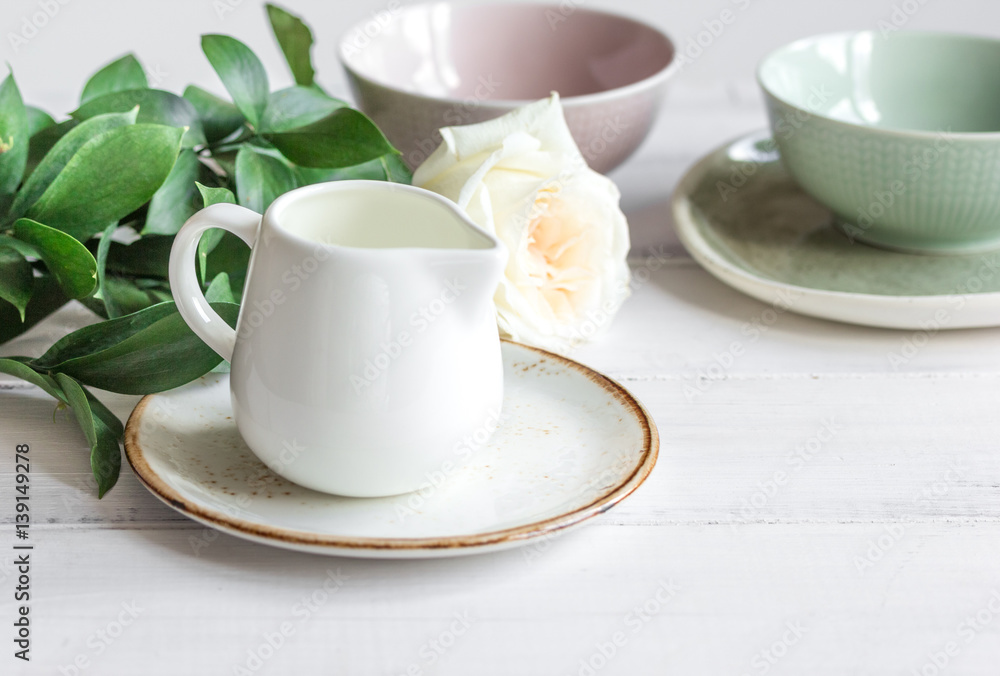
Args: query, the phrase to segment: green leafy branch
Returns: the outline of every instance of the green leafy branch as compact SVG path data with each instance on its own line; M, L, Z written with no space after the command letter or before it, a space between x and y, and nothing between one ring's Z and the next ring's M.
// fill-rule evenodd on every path
M73 412L91 447L91 464L101 497L119 477L122 424L86 387L128 394L147 394L177 387L226 365L186 327L173 304L166 272L174 234L199 208L221 202L237 203L262 213L277 196L302 185L354 178L407 182L412 178L397 152L368 117L325 92L315 81L311 60L312 32L301 20L275 5L266 5L271 27L294 79L294 86L272 92L264 66L249 47L228 35L203 35L200 46L232 100L191 85L180 95L150 87L143 67L131 53L102 68L85 83L78 108L63 121L24 103L12 73L0 85L0 344L16 337L71 300L78 300L105 320L79 330L56 342L43 356L0 358L0 371L38 386ZM226 320L235 325L250 252L236 236L213 229L204 235L198 247L198 273L207 297Z

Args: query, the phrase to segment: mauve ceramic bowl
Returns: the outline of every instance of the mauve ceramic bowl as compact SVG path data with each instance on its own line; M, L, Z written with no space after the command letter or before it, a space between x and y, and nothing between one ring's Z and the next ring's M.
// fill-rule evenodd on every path
M340 57L359 107L375 121L412 167L419 165L441 142L438 128L489 120L525 103L547 97L553 90L560 93L569 128L591 167L604 174L622 163L642 142L654 121L667 78L673 73L675 49L670 39L657 29L630 18L571 5L503 4L461 6L440 2L405 7L391 1L389 8L351 29L340 42Z

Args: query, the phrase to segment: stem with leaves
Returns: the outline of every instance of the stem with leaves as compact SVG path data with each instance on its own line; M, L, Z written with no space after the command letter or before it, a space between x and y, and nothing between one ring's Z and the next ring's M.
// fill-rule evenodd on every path
M131 53L102 68L85 83L78 108L62 123L38 108L25 105L12 74L0 84L0 344L16 337L71 300L78 300L104 320L67 335L39 357L0 357L0 371L36 385L72 410L91 448L91 465L102 497L119 477L122 424L86 387L128 394L148 394L180 386L225 365L182 321L171 299L167 272L170 248L176 231L200 208L219 202L237 203L262 213L280 194L306 184L355 178L407 182L412 178L400 156L370 119L324 91L314 80L311 31L301 20L275 5L266 5L271 27L294 79L294 86L271 92L266 71L252 49L225 35L203 35L201 48L232 100L191 85L180 95L149 87L144 69ZM247 247L233 235L214 229L205 234L198 249L198 271L207 297L226 320L235 326L249 255Z

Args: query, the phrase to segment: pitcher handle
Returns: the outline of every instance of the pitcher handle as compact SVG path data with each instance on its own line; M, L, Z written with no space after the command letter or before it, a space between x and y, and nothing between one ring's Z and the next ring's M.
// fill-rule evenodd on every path
M189 219L178 232L171 249L169 261L169 280L174 299L180 314L189 327L210 347L227 361L232 360L236 339L236 332L211 308L202 291L194 267L198 245L202 235L211 228L220 228L234 234L252 247L256 239L262 217L254 211L234 204L221 203L204 208Z

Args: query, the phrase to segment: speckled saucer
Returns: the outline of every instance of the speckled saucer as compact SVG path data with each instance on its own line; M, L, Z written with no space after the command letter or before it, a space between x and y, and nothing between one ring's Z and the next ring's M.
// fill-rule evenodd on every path
M572 360L507 341L502 345L505 370L505 398L499 428L487 444L456 449L455 462L430 475L424 488L414 493L386 498L343 498L320 493L293 484L272 473L244 444L231 417L227 375L212 374L179 389L142 398L127 423L125 446L127 459L143 484L164 503L193 519L230 534L269 545L322 554L370 558L417 558L461 555L508 548L547 538L605 511L630 494L645 480L655 464L659 443L655 423L639 402L619 384Z
M728 143L698 162L683 178L674 195L673 208L678 235L692 256L719 280L755 298L801 314L862 325L902 329L948 329L1000 326L1000 251L963 255L931 255L894 252L851 241L835 226L833 214L801 190L784 169L768 131L761 131Z

